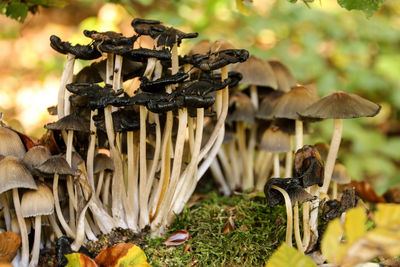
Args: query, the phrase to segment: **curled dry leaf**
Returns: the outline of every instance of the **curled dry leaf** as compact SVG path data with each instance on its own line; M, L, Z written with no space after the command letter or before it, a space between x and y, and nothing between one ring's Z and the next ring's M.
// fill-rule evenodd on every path
M235 225L233 220L231 216L230 216L227 221L222 231L222 233L228 233L234 230L235 229Z
M125 266L136 267L151 267L151 265L147 262L147 258L144 252L137 246L131 243L120 243L104 250L95 258L95 262L97 263L99 267L121 267Z
M0 267L14 267L10 264L12 263L6 262L0 262Z
M70 254L64 256L68 259L68 265L67 263L66 267L98 267L98 266L94 260L93 260L89 257L81 253L74 253Z
M377 195L373 188L368 182L364 181L351 181L351 183L344 186L346 188L350 188L354 187L355 189L356 194L357 194L367 201L373 203L384 203L386 202L384 198L380 196Z
M21 237L20 235L13 232L4 232L0 234L0 262L11 262L17 253L18 250L21 244Z
M178 246L186 242L190 237L189 232L185 230L178 230L170 235L166 241L164 243L165 245L170 246Z

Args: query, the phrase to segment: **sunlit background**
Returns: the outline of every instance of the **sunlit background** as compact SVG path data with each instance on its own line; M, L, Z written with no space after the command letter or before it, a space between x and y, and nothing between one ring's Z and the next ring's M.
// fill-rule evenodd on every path
M110 30L119 31L126 35L134 34L129 22L135 17L156 19L187 32L199 32L199 39L185 41L180 48L182 53L187 52L195 41L203 39L216 40L226 38L238 48L244 48L263 59L278 59L286 64L300 83L315 85L321 97L335 90L343 90L359 94L382 105L382 112L376 117L345 122L342 144L338 159L347 166L353 179L370 181L380 193L400 182L400 125L398 120L400 103L400 6L396 0L386 0L379 12L369 19L360 11L345 11L333 0L316 1L308 7L301 2L292 4L285 0L254 0L247 15L238 11L234 0L183 0L167 1L139 0L135 1L121 0L117 4L109 2L71 1L64 9L56 8L40 9L37 14L28 16L23 24L0 15L0 111L4 113L4 120L15 128L35 137L40 137L44 132L43 124L56 120L47 114L47 107L55 105L59 82L66 57L57 53L50 48L49 37L53 34L75 43L87 44L91 41L82 34L84 29L103 31ZM305 142L330 141L332 121L313 124L314 132ZM78 61L75 65L75 73L90 62Z

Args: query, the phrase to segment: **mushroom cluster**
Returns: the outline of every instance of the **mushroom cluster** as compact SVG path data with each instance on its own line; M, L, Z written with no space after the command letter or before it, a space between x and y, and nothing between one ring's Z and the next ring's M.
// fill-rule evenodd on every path
M287 67L278 61L265 61L255 56L250 56L246 62L235 64L231 69L242 74L243 78L239 83L249 87L242 90L234 88L230 94L228 113L226 121L226 133L224 143L210 169L216 181L225 195L230 195L233 190L264 189L268 201L271 206L285 203L287 207L288 222L286 241L291 245L294 212L294 229L297 247L301 251L310 251L318 240L318 214L320 198L327 198L328 189L332 178L332 198L337 199L337 183L349 182L343 165L335 164L337 154L340 143L342 128L342 118L374 117L380 110L380 106L359 96L341 91L337 91L319 100L315 89L298 84ZM334 118L334 126L332 140L330 145L303 146L303 134L307 133L311 122L330 118ZM298 215L299 211L298 203L303 203L303 223L304 233L302 241L300 236ZM283 180L278 177L288 178ZM335 172L335 178L331 177Z
M33 217L35 233L29 266L37 266L40 244L50 238L66 236L72 240L70 244L72 251L77 251L86 240L95 240L99 233L110 233L116 226L138 232L148 228L155 237L162 234L188 201L202 175L211 163L224 138L225 122L228 111L229 87L235 87L243 76L239 73L228 70L228 65L246 61L249 55L246 50L227 47L224 41L217 41L198 53L195 47L188 56L178 55L178 48L183 39L197 37L198 33L186 33L164 25L159 21L136 18L131 23L135 34L129 37L113 32L84 31L84 35L92 40L88 45L73 45L54 35L50 37L50 46L58 52L67 55L67 60L60 83L57 106L48 110L59 119L44 126L48 131L37 144L26 146L17 132L5 126L0 127L1 155L0 168L1 186L0 199L4 213L5 228L9 231L13 228L12 223L17 217L18 223L17 229L22 237L22 249L18 266L28 266L29 250L27 222ZM74 64L76 59L97 60L74 75ZM142 36L151 37L153 44L153 49L141 47ZM211 133L203 139L203 131L206 127ZM46 231L40 231L43 224L47 225ZM23 192L21 200L18 192Z

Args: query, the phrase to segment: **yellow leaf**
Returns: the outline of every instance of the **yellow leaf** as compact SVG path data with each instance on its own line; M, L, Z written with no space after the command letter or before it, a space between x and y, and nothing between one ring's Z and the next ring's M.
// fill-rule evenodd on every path
M343 253L340 241L343 235L343 229L338 218L333 220L329 223L322 239L321 246L321 250L323 254L326 258L329 263L337 264L342 261Z
M372 230L367 233L366 238L370 243L374 244L380 248L381 255L393 257L400 255L400 226L396 224L396 227L386 228L378 227Z
M102 251L95 259L96 263L101 267L122 267L126 266L133 267L151 267L151 265L147 262L147 258L144 252L137 246L131 243L120 243L113 246Z
M68 261L68 265L67 263L66 267L98 267L94 260L93 260L87 256L81 253L73 253L71 254L65 255Z
M387 227L385 226L391 227L391 226L400 224L400 205L391 203L389 204L379 204L378 203L376 212L374 214L374 220L378 228L379 227Z
M346 218L344 226L345 230L345 233L347 241L347 245L349 246L355 242L356 240L364 235L366 231L366 227L365 225L367 218L364 208L360 207L359 207L349 210L346 214Z
M236 4L237 8L238 9L241 14L242 12L242 14L247 16L250 15L250 11L249 10L245 5L243 2L243 0L236 0Z
M273 254L270 258L266 265L266 267L317 267L317 266L311 259L292 247L288 246L286 243L282 243L282 244Z

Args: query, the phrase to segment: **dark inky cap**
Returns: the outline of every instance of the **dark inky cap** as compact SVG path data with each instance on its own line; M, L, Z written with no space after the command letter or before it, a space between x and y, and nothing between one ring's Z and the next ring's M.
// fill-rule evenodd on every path
M58 52L63 54L67 54L69 53L75 55L76 58L80 59L89 60L96 59L100 57L101 57L101 53L97 50L97 48L89 44L90 45L77 45L73 46L68 42L64 42L58 37L54 35L53 34L50 38L50 44L52 48Z
M273 207L277 205L284 205L285 201L283 195L278 191L270 187L274 185L279 187L286 191L291 199L292 205L294 205L296 201L301 203L315 199L316 198L308 193L301 187L299 178L271 178L267 183L264 188L264 192L269 206Z
M110 157L102 153L100 153L96 155L94 159L94 173L98 173L105 170L112 171L114 171L114 167L113 162Z
M36 168L37 171L48 176L52 176L56 173L60 175L75 175L75 173L69 165L68 163L63 156L59 155L57 155L51 157L42 164Z
M71 114L62 118L58 121L54 123L50 123L44 126L46 129L53 130L68 130L85 132L89 132L89 123L77 115Z
M326 119L330 118L335 119L343 119L363 117L372 117L378 114L381 108L381 106L359 96L354 94L341 91L337 91L323 98L311 105L307 109L298 112L302 118L319 119Z
M263 97L259 105L258 112L257 110L256 116L257 118L267 120L272 120L273 118L273 110L276 103L281 96L284 95L284 92L280 90L274 90Z
M23 162L28 168L31 171L36 167L40 165L44 162L49 158L51 157L51 153L47 147L41 146L40 145L32 148L27 152L25 154L22 160Z

